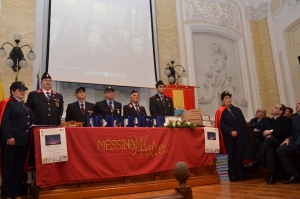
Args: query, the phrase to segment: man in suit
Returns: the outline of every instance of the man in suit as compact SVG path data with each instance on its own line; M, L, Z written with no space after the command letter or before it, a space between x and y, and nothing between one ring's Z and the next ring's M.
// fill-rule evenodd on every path
M83 126L87 126L86 123L86 117L88 114L93 112L95 108L95 104L90 103L85 100L86 98L85 88L84 87L80 87L76 89L75 94L76 97L78 101L68 104L66 112L66 116L65 121L67 122L73 120L73 121L82 122L83 124Z
M122 104L114 100L114 88L110 86L107 86L104 91L104 95L105 99L102 101L96 102L96 104L94 112L95 113L102 115L116 115L121 116L122 106Z
M250 120L250 124L254 126L254 134L256 145L256 147L257 151L258 151L261 145L261 144L265 137L264 138L263 133L265 129L265 125L269 122L270 118L266 116L266 110L263 108L258 108L256 111L256 113L255 118L254 118Z
M277 150L277 153L280 158L283 165L288 175L286 180L283 181L284 184L287 184L292 183L299 179L300 177L299 173L296 170L290 158L290 156L300 151L300 117L299 115L293 118L292 128L291 135L287 138L286 138L284 142L282 142L280 146ZM300 113L300 101L299 99L296 105L296 111Z
M38 125L61 125L61 118L63 111L63 96L60 94L52 90L52 79L48 72L46 72L42 75L41 80L41 86L42 88L35 91L30 92L28 96L27 103L29 107L30 107L34 114L34 119L33 124Z
M134 88L131 92L130 97L130 101L132 101L128 104L123 106L123 115L126 116L147 116L147 114L145 108L146 107L141 106L138 104L139 100L139 95L138 93Z
M292 118L296 117L300 115L300 110L297 110L297 106L300 106L300 99L296 104L296 112L292 114Z
M283 141L284 139L290 135L291 127L291 120L283 115L286 109L285 105L281 104L277 104L272 108L271 113L274 116L266 126L266 130L262 133L265 138L258 152L255 157L254 161L246 165L244 165L248 168L257 168L259 164L259 163L265 156L266 160L266 165L269 171L269 174L267 184L273 184L276 182L275 175L275 165L274 161L275 155L275 151L280 145Z
M174 116L174 109L173 102L172 98L168 97L169 96L164 95L165 87L164 89L164 84L162 80L159 80L156 84L156 86L157 94L151 97L150 100L149 107L151 115L154 116L158 115L161 116Z

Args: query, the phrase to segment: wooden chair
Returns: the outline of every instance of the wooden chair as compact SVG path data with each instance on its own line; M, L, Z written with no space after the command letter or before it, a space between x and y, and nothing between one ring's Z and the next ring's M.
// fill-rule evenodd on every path
M82 127L83 126L82 122L77 122L73 120L67 122L63 122L62 121L61 126L68 127Z

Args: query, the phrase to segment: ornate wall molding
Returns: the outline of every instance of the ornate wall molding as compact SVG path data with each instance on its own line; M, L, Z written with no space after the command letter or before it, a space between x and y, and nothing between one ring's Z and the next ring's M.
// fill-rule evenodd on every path
M199 0L185 0L185 20L204 20L206 23L211 24L218 26L226 26L232 29L237 30L240 32L242 32L241 20L239 12L239 8L234 3L226 1L227 0L206 0L204 3ZM221 1L222 5L221 7L220 3Z
M297 2L300 3L300 0L280 0L280 4L277 10L275 11L274 12L272 15L275 20L277 16L278 17L282 12L285 6L288 6L286 7L290 10L294 8L296 6Z
M247 15L248 19L250 19L258 21L263 18L266 17L267 17L267 11L269 4L266 2L265 2L261 4L260 5L256 10L253 6L250 6L246 7L245 11L246 17Z
M278 16L282 11L284 7L286 0L280 0L280 4L277 10L272 14L274 18L275 17Z

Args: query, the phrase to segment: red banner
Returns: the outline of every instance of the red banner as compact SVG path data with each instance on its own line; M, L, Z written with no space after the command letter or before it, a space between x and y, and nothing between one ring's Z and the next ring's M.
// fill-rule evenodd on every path
M47 164L42 164L40 147L40 139L39 128L35 127L34 131L35 154L36 160L36 184L42 188L56 185L97 180L107 178L138 175L170 170L172 170L178 161L183 161L187 164L189 168L204 166L213 165L214 154L204 154L204 135L203 128L198 128L194 130L188 129L148 128L112 128L66 127L66 132L68 155L68 161L64 162Z

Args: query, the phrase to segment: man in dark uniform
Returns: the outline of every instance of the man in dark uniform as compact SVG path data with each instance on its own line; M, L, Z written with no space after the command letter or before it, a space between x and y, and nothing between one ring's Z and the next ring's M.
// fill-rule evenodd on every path
M107 86L104 91L104 95L105 99L102 101L96 102L96 104L94 112L95 113L102 115L116 115L121 116L122 106L122 104L114 100L114 88L110 86Z
M158 115L161 116L174 116L174 107L172 98L168 97L169 96L164 95L165 87L164 89L164 84L162 80L159 80L156 84L156 86L157 94L151 97L150 100L149 106L151 115L154 116Z
M85 88L81 87L80 87L76 89L75 94L78 101L68 104L66 112L66 116L65 121L67 122L72 120L78 122L82 122L84 127L85 125L86 127L86 117L88 114L93 112L95 108L95 104L90 103L86 101L85 102L86 97Z
M141 106L138 104L139 100L139 95L138 93L134 88L131 93L130 98L131 102L128 104L123 106L123 115L126 116L147 116L147 114L145 108L146 107Z
M296 116L295 116L293 120L292 125L291 135L287 138L285 140L280 146L281 147L277 148L277 153L284 167L287 174L288 174L287 178L282 182L285 184L293 183L294 182L300 178L300 175L295 168L290 158L290 156L300 151L300 115ZM296 112L300 114L300 101L299 99L296 105Z
M41 82L41 86L42 88L38 90L30 92L28 96L27 103L28 105L32 110L34 114L34 122L32 122L36 125L61 125L61 118L63 111L63 97L61 94L57 93L51 89L52 87L52 79L50 75L46 72L42 75Z
M268 124L267 124L265 129L268 129L263 132L263 135L265 138L261 145L261 146L255 157L254 161L246 165L244 165L248 168L257 168L259 164L264 157L266 158L266 165L269 171L269 174L267 184L273 184L276 182L275 175L275 151L280 145L284 140L284 139L290 135L291 129L291 120L283 115L286 109L285 105L281 104L277 104L272 108L271 113L273 117Z

